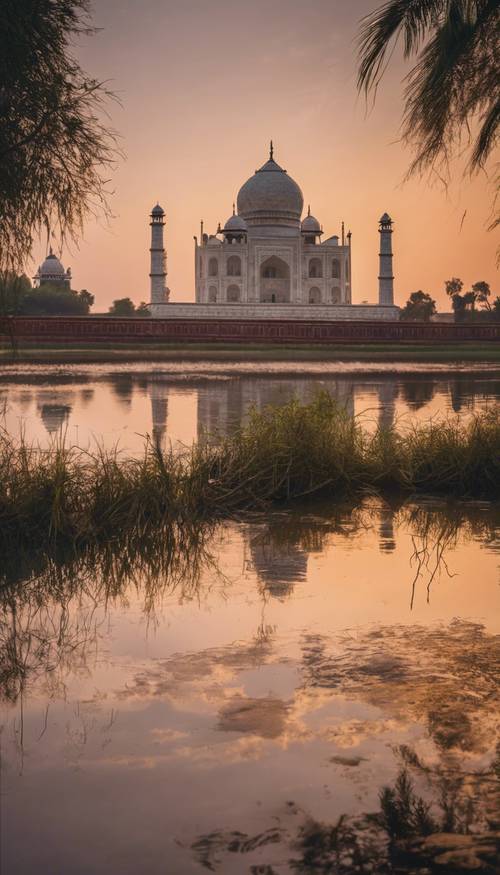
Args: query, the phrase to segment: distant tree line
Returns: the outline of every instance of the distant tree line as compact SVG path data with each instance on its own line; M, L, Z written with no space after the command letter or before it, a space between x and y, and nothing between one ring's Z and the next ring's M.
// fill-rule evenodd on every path
M456 322L487 321L496 322L500 321L500 295L491 301L491 292L490 285L484 281L475 282L469 291L463 292L464 285L461 279L455 277L444 282L446 293L450 299ZM426 292L419 290L410 295L405 305L400 311L400 319L407 321L430 321L437 311L435 300Z
M50 316L57 315L71 315L75 316L88 315L94 302L94 296L85 289L77 291L60 284L45 283L38 288L34 288L26 275L18 276L11 272L5 271L0 274L0 315Z
M463 292L464 285L461 279L455 277L445 283L446 294L450 297L455 317L455 321L459 322L468 321L500 321L500 295L490 302L491 290L488 282L482 281L474 283L469 291Z
M109 315L117 317L147 317L151 316L148 306L145 302L141 302L137 307L129 297L114 300L112 305L109 309Z
M88 290L75 291L61 284L44 283L38 288L33 287L29 278L24 274L19 276L10 271L1 271L0 276L0 315L21 316L80 316L89 315L94 302L94 297ZM129 297L115 299L107 314L116 317L150 317L150 312L146 303L142 302L136 306Z

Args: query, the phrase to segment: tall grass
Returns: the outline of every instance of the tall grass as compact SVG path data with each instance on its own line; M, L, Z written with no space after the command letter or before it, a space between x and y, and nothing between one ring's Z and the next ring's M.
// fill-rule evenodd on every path
M310 405L292 401L282 407L251 411L247 423L228 437L200 441L183 454L163 451L147 440L141 458L125 458L119 453L98 448L92 453L65 444L60 438L47 451L27 444L23 437L16 441L6 433L0 434L0 544L19 539L42 543L50 539L89 543L108 540L128 532L145 537L160 525L195 526L204 521L320 495L336 498L359 493L423 492L461 497L497 497L500 480L500 419L498 409L465 422L456 419L414 425L401 430L383 427L370 434L360 421L338 406L328 393L319 393Z

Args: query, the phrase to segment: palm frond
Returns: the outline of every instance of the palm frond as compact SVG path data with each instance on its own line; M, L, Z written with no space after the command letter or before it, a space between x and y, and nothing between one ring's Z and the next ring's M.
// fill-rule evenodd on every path
M500 0L389 0L362 21L360 36L360 62L358 76L358 88L366 93L377 86L384 71L389 48L402 34L404 57L418 55L416 64L408 75L403 120L403 140L417 150L408 175L448 161L460 148L464 135L469 145L473 140L471 132L477 125L479 129L470 158L470 170L483 166L497 141L500 119L500 75L498 65L500 54Z
M478 167L482 167L496 143L498 136L498 131L500 124L500 96L484 115L479 135L477 138L472 155L472 164Z
M444 13L447 6L446 0L388 0L379 9L362 19L362 23L359 41L359 52L360 62L358 76L358 89L367 92L377 85L383 73L387 52L393 39L403 35L403 48L405 59L415 54L432 26Z

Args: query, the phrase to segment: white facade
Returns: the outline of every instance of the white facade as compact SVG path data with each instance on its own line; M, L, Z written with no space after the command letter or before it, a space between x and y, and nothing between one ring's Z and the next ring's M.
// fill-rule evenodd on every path
M233 213L222 230L211 236L205 235L195 242L196 303L290 304L295 305L351 304L351 235L333 236L321 243L323 232L319 222L309 212L302 222L303 196L299 187L275 161L271 147L270 159L242 186L238 195L238 214Z
M208 235L201 230L200 239L195 238L195 305L167 304L168 296L162 302L159 287L153 286L153 276L166 276L151 270L151 312L153 316L173 318L202 318L242 318L397 319L399 311L393 304L392 277L391 227L388 215L389 225L381 225L381 249L385 254L380 270L378 305L352 305L352 237L350 231L345 235L343 222L340 238L334 234L322 242L323 230L319 222L310 212L302 219L304 200L300 187L274 160L272 142L269 160L246 181L238 193L237 206L223 228L219 226L215 234ZM161 235L163 235L163 211L161 210Z

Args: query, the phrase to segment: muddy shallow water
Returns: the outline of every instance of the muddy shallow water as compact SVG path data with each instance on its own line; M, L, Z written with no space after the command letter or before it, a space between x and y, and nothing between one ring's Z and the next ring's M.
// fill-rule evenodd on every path
M454 839L485 843L484 866L498 822L495 783L500 615L498 608L499 507L484 503L396 500L368 499L357 507L319 503L220 525L181 551L177 561L163 564L156 555L72 557L56 562L45 557L3 557L0 567L0 684L2 831L2 874L73 873L255 873L421 871L428 863L394 862L391 818L406 791L408 821L395 825L415 838L428 831ZM3 383L11 425L20 410L34 437L47 435L47 403L69 407L68 427L95 417L93 426L110 424L134 449L133 430L147 432L160 415L165 419L163 438L188 440L211 421L226 429L243 414L249 397L261 403L315 390L316 380L280 377L201 378L180 387L170 375L90 373L82 386L71 373L46 385L26 374ZM466 411L494 404L499 394L496 376L415 377L350 375L335 382L338 392L355 411L371 406L375 418L429 414L458 407Z

